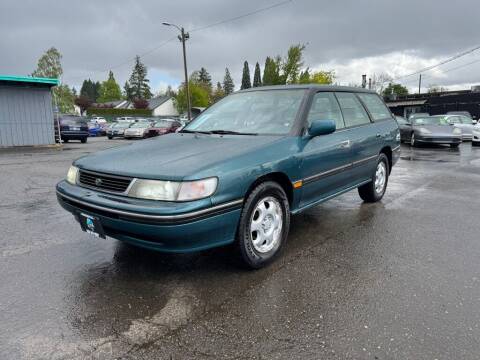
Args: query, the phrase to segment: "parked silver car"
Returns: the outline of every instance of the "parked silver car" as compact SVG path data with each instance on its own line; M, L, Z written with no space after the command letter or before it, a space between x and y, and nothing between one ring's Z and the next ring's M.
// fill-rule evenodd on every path
M462 139L465 140L471 141L472 139L472 132L474 129L475 124L474 126L472 119L464 115L445 115L446 119L447 119L448 123L462 130Z
M445 116L428 116L411 119L411 118L407 121L401 117L397 117L397 122L399 126L401 139L403 141L409 142L411 146L418 146L422 144L447 144L454 148L458 147L462 140L462 130L449 124Z

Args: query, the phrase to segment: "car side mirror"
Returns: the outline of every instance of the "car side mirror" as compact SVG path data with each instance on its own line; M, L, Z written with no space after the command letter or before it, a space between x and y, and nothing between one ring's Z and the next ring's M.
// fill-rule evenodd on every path
M308 130L308 134L311 138L322 135L326 135L335 132L336 128L336 124L334 120L330 120L326 119L324 120L314 120L311 124Z

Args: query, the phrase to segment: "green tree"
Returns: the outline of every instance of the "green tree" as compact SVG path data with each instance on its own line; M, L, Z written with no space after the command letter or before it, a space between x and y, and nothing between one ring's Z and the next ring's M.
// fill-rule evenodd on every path
M37 64L37 68L32 74L32 76L37 77L53 78L60 79L63 73L61 62L62 55L60 53L55 47L51 47L40 57Z
M192 107L207 107L209 104L209 94L205 88L205 87L195 82L189 81L189 87L191 102ZM188 107L187 104L187 98L184 83L179 88L177 94L175 98L175 105L179 113L185 113Z
M74 113L74 103L75 97L72 91L67 84L62 84L53 88L54 100L54 104L56 101L56 104L60 113Z
M225 74L223 82L223 89L225 93L225 95L227 95L231 94L234 90L234 84L233 79L232 79L228 68L225 69Z
M198 82L205 85L207 88L212 89L212 84L211 77L207 70L203 67L202 66L198 73Z
M122 95L120 87L116 81L114 75L112 71L110 71L108 77L107 81L102 82L100 89L100 96L98 100L100 102L106 102L120 100L122 97Z
M303 52L306 45L298 44L290 47L287 53L287 56L284 60L282 64L282 83L289 84L294 84L298 82L298 78L300 73L300 70L303 66Z
M244 64L242 76L241 90L251 88L251 83L249 67L247 60L246 62L245 60Z
M137 55L135 59L135 64L128 82L130 90L128 100L132 101L135 99L151 99L152 95L147 77L147 69L145 65L140 61L140 57Z
M212 103L214 103L218 101L224 97L225 96L225 92L220 82L217 82L216 88L215 89L212 94Z
M254 76L253 81L253 87L257 87L262 86L261 73L259 63L257 62L255 66Z
M402 84L389 83L389 84L383 91L383 96L387 96L394 95L394 94L398 96L408 95L408 89L404 86L400 85Z
M265 86L272 85L276 85L281 83L280 79L279 68L279 59L276 60L270 57L266 57L263 75L263 85Z
M35 77L43 77L60 79L63 73L61 62L62 55L60 53L56 48L53 47L49 49L39 58L36 69L31 75ZM57 86L53 87L53 99L57 106L59 111L63 113L70 113L74 111L74 94L67 84L62 84Z
M318 71L311 73L308 67L304 71L300 72L297 83L302 84L309 84L307 83L316 84L332 84L335 78L334 71Z

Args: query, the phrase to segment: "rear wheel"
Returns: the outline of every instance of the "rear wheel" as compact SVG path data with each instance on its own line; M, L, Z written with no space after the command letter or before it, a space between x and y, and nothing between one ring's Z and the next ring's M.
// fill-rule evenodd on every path
M81 143L86 143L87 142L87 138L82 138L81 141Z
M282 187L278 184L274 182L269 181L256 186L246 200L243 208L237 232L237 244L244 263L251 268L258 269L268 264L279 254L285 243L288 235L290 220L290 213L288 199Z
M108 139L111 140L113 139L113 136L108 136Z
M358 188L359 195L364 202L370 203L380 201L385 193L388 181L389 169L389 165L388 160L385 154L381 153L378 158L375 172L372 177L372 181Z
M450 147L453 148L458 148L460 144L456 143L456 144L451 143L453 144L450 144Z
M64 144L65 143L68 143L69 139L63 139Z

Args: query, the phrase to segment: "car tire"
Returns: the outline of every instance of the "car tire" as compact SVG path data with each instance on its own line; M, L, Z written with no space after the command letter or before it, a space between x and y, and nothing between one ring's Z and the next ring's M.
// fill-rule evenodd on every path
M69 139L63 139L64 144L65 143L68 143L69 141Z
M476 141L472 141L471 145L474 146L480 146L480 142Z
M375 171L370 182L366 184L359 187L358 190L359 195L364 202L371 203L380 201L383 197L387 187L389 174L389 164L388 159L385 154L381 153L378 158L376 164Z
M415 134L412 132L410 139L410 146L413 147L417 147L418 145L418 143L415 138Z
M112 136L108 136L108 139L111 140L114 138Z
M276 182L268 181L258 185L250 192L244 204L240 219L236 237L236 242L240 254L245 265L253 269L258 269L264 267L277 257L286 242L289 230L290 222L290 211L288 199L282 187Z
M87 138L82 138L81 141L81 143L87 143Z
M453 148L458 148L460 144L456 143L458 144L450 144L450 147Z

